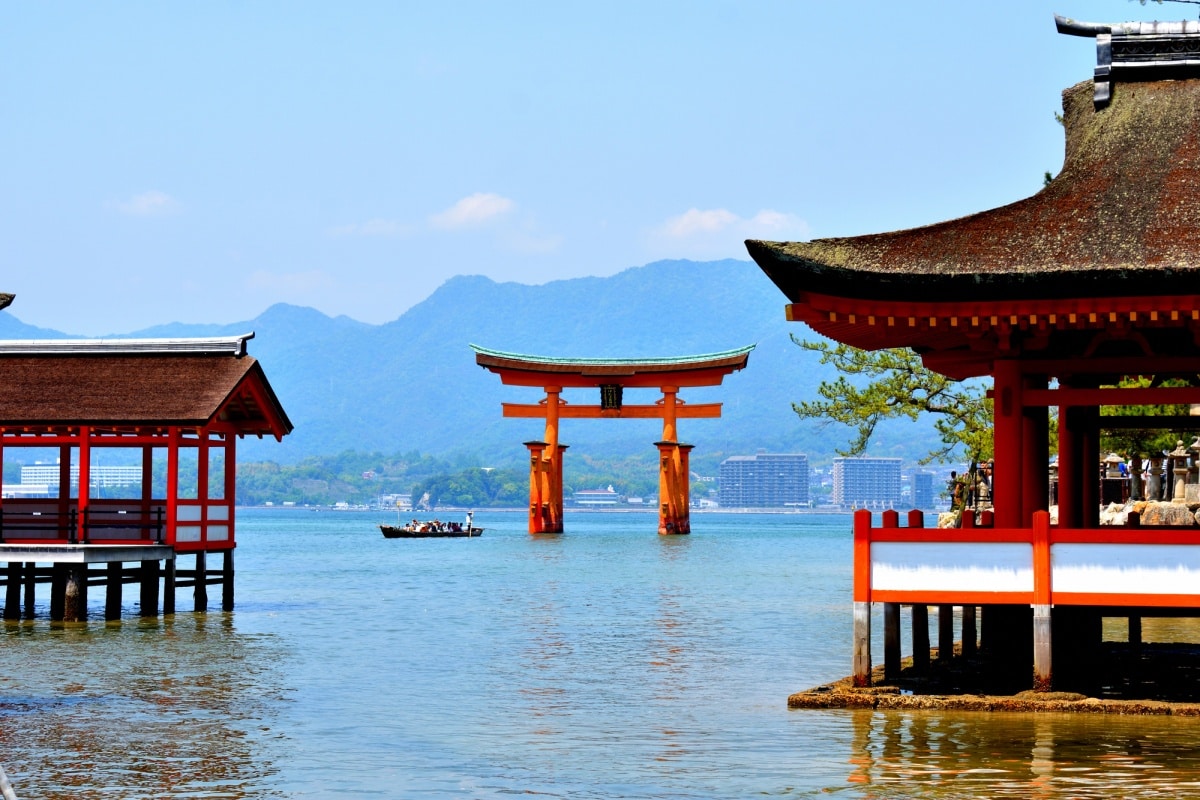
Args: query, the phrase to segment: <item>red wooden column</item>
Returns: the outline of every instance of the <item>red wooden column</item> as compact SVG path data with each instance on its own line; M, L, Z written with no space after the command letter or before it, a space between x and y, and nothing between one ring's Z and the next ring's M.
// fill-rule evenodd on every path
M0 485L2 485L3 466L4 458L4 434L0 430ZM0 541L3 541L3 532L2 515L4 503L3 491L0 489Z
M1023 468L1027 465L1023 456L1024 433L1023 380L1019 362L1011 359L995 361L993 398L995 473L993 477L993 489L996 527L1021 527Z
M1052 686L1052 627L1051 620L1052 602L1050 528L1048 512L1039 511L1032 518L1033 536L1033 570L1034 592L1033 618L1034 656L1034 691L1049 691Z
M210 455L209 438L210 434L205 430L199 430L198 434L197 471L197 483L196 492L199 513L197 522L200 532L200 547L195 556L195 576L193 588L194 611L198 613L206 611L208 602L207 581L208 519Z
M231 433L225 433L225 451L224 496L227 506L229 548L224 551L222 569L222 611L232 611L235 603L234 586L234 548L236 544L235 510L236 504L236 436Z
M546 386L545 447L541 456L543 463L541 473L542 477L543 507L546 520L542 532L563 532L562 464L562 449L559 445L559 425L562 387L556 386Z
M658 529L659 534L668 535L690 533L690 520L688 476L688 455L693 446L664 440L655 443L660 452L659 503L660 515Z
M543 460L542 455L547 444L542 441L528 441L523 444L528 448L530 456L530 493L528 527L529 533L540 533L545 531L546 517L544 512L543 485Z
M680 484L682 495L680 509L680 520L677 526L676 533L683 534L690 534L690 451L695 447L690 444L680 444L677 450L679 461Z
M853 514L853 538L853 635L852 680L855 687L866 687L871 685L871 512L862 508Z
M79 480L77 506L77 530L80 543L86 543L87 520L90 495L90 467L91 445L91 428L85 425L79 428Z

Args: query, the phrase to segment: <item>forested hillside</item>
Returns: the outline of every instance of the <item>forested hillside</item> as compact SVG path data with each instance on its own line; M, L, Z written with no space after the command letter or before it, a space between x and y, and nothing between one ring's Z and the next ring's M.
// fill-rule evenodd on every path
M564 280L536 286L494 282L482 276L457 276L389 324L371 325L294 306L275 305L253 320L226 325L166 325L121 335L145 337L256 333L248 349L259 360L296 428L283 443L251 440L241 444L238 460L295 464L310 456L356 451L362 453L418 453L503 466L525 462L522 441L541 437L539 421L502 419L500 402L536 402L539 391L501 386L498 377L476 366L469 343L508 351L555 356L636 357L707 353L755 343L747 370L729 376L722 387L683 393L689 402L724 402L724 415L718 420L682 420L679 435L697 446L692 459L698 470L712 475L721 458L759 450L808 452L815 463L829 459L846 440L845 432L798 421L790 402L809 396L830 371L790 341L789 334L812 335L805 327L784 321L785 298L753 263L728 260L716 262L665 261L623 271L611 277ZM608 459L650 453L662 430L655 420L569 420L563 425L562 440L572 446L568 460L591 456ZM917 429L901 424L881 431L871 455L920 456L927 448ZM0 336L7 338L50 338L65 335L20 324L19 301L10 311L0 313ZM630 392L626 402L652 402L657 395ZM567 394L568 401L595 403L596 397Z

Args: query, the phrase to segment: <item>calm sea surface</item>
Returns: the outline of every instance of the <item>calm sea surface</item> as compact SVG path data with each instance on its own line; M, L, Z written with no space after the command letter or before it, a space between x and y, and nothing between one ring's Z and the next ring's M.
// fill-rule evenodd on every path
M44 596L34 621L4 623L0 657L0 761L21 798L497 798L518 795L579 798L914 797L1200 797L1200 721L1165 718L788 711L787 694L846 675L850 658L850 516L698 514L691 537L659 537L649 514L574 514L563 536L530 537L521 514L479 512L475 521L488 529L481 539L384 540L374 525L392 521L387 513L240 510L236 611L139 620L132 605L121 622L103 622L103 589L94 589L90 622L49 624ZM192 605L181 590L179 608Z

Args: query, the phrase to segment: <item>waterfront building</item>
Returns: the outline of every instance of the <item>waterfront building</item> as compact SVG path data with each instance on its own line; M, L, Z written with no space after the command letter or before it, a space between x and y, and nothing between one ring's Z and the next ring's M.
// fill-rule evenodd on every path
M577 506L594 508L599 507L614 507L620 502L620 496L611 485L604 489L584 489L575 491L573 495L574 502Z
M926 470L912 472L911 479L913 507L926 510L935 508L937 497L934 486L934 474Z
M810 472L807 454L775 454L760 452L752 456L731 456L720 464L718 486L718 505L723 508L759 508L808 507L810 503L809 484Z
M901 499L901 458L857 457L840 457L833 460L833 503L843 508L864 508L880 510L897 507Z
M142 467L138 465L93 465L89 468L89 478L92 489L110 488L134 486L139 485L143 477ZM57 464L35 464L21 466L21 485L52 485L57 489L62 467ZM78 487L80 469L78 464L71 464L69 471L69 486L73 489Z
M176 587L191 586L197 610L207 607L207 585L222 586L222 608L233 608L237 439L246 436L282 438L293 429L257 360L247 354L248 336L190 339L0 340L0 463L15 450L57 449L56 466L32 465L27 477L38 479L37 490L0 492L0 557L5 619L33 616L38 584L50 585L50 617L74 622L86 617L88 586L105 585L105 618L120 617L122 584L139 583L141 614L158 614L161 584L163 612L174 613ZM138 461L134 467L100 465L120 451L120 458ZM195 569L176 569L176 560L184 554L195 558ZM209 570L207 556L220 557L221 568ZM153 475L163 474L166 488L154 489Z
M1100 431L1148 426L1194 436L1200 419L1171 412L1200 399L1200 192L1200 60L1200 21L1096 24L1057 18L1060 33L1097 38L1095 77L1063 92L1066 156L1060 172L1031 198L946 222L888 233L804 242L746 242L751 256L789 299L786 316L835 341L867 350L909 348L920 353L925 366L955 380L991 378L994 403L993 512L964 513L959 530L925 529L919 511L901 529L897 512L884 512L880 528L864 510L855 512L853 678L859 686L870 683L872 605L883 605L885 675L899 675L900 607L912 609L914 666L920 671L929 660L927 606L939 605L939 657L954 653L953 606L961 607L963 653L975 653L977 608L983 611L986 650L1008 656L1012 676L1032 675L1039 691L1087 674L1088 657L1101 647L1101 617L1126 617L1130 647L1140 646L1141 619L1147 615L1200 616L1200 535L1183 493L1187 456L1172 457L1181 501L1150 503L1125 529L1100 528ZM1058 517L1052 525L1047 474L1051 408L1057 409ZM1158 406L1160 416L1101 416L1102 406Z

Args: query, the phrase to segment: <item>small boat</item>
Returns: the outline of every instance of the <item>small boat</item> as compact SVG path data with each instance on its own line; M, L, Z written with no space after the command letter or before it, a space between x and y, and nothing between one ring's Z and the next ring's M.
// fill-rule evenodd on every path
M421 521L415 519L406 524L388 525L383 524L379 526L384 537L389 539L404 538L439 538L462 537L479 537L484 529L473 525L473 511L468 513L465 523L443 522L439 520Z

